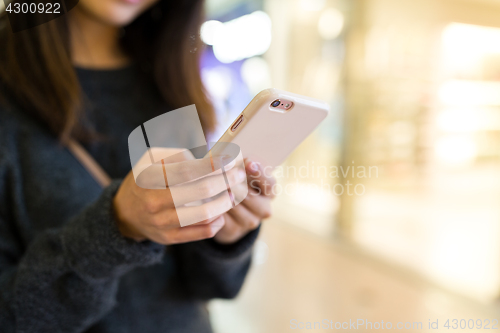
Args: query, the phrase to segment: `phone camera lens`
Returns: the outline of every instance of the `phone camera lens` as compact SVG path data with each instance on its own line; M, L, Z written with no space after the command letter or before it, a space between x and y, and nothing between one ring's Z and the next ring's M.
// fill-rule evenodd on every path
M276 107L280 105L280 100L276 100L272 102L271 105L272 107Z

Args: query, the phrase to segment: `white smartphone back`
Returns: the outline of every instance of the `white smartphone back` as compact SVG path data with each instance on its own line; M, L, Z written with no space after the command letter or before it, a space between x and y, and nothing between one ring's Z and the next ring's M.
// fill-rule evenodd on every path
M217 142L231 142L237 144L240 148L244 158L249 158L260 163L264 167L274 168L284 162L287 157L326 117L329 111L329 105L322 101L275 89L266 89L261 92L253 99ZM293 107L288 110L272 107L271 103L276 100L293 101Z

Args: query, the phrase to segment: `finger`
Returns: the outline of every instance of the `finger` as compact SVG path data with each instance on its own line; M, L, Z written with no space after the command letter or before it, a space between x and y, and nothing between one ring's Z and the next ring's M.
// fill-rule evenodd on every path
M195 181L170 187L174 203L178 207L187 203L210 198L216 196L222 192L227 191L228 185L231 187L237 184L246 183L246 173L241 169L235 168L226 173L226 177L223 175L208 176ZM225 182L227 178L228 184Z
M222 215L218 215L209 219L205 220L192 224L192 225L196 226L197 225L203 225L208 224L214 221L219 218L219 217L223 215L221 214Z
M223 216L219 216L213 221L207 224L203 225L193 225L185 227L172 229L164 232L161 237L161 244L177 244L190 242L197 241L214 237L220 230L225 225L225 221Z
M229 214L224 214L225 223L223 228L215 235L215 240L220 243L227 244L233 243L244 236L248 231L240 226L236 220Z
M272 214L271 205L271 198L267 196L259 195L255 190L249 190L249 194L239 205L243 205L250 211L261 219L269 218Z
M231 194L233 196L234 204L236 205L238 204L245 199L248 194L249 188L247 182L243 182L230 186Z
M174 208L175 206L170 188L165 188L161 190L155 190L145 189L139 188L136 192L136 196L140 198L144 203L145 210L150 214L154 215L171 208Z
M274 178L271 174L271 170L264 169L260 163L250 160L246 160L245 167L246 171L249 176L249 183L253 188L257 187L261 189L261 194L270 197L274 197L274 193L273 188L276 182Z
M224 166L226 172L235 166L235 162L231 157L225 156L223 157L209 157L178 162L168 163L171 159L161 160L151 165L145 169L137 176L136 181L137 185L143 188L154 189L163 189L167 187L195 180L213 173L221 173L220 169Z
M177 207L176 211L179 223L181 226L185 226L189 225L205 220L209 219L216 216L224 213L232 208L232 202L227 192L224 192L211 199L207 202L197 206L189 206Z
M154 215L149 221L149 223L153 228L158 229L168 230L181 227L181 225L179 217L175 208L170 208L172 209L167 209ZM209 218L201 220L195 223L192 223L192 225L203 225L208 224L212 222L223 214L219 214Z
M133 167L134 176L136 178L155 161L159 161L163 159L169 161L169 163L179 162L194 159L193 155L190 150L177 148L172 148L152 147L137 161Z
M214 156L210 155L207 157L190 161L186 161L175 163L167 163L167 161L162 164L162 168L166 174L168 186L171 186L182 183L195 180L208 175L215 175L222 174L222 167L226 173L233 168L236 164L235 158L226 155L222 156Z
M229 211L228 213L238 225L247 231L256 229L260 225L261 219L260 217L256 215L246 207L243 205L239 205Z
M228 187L226 182L226 178L233 195L234 200L238 203L245 198L239 193L243 191L237 189L241 188L247 192L247 186L245 180L245 172L239 168L235 168L226 173L226 177L219 175L204 177L196 181L165 188L161 190L139 189L141 196L145 199L146 203L145 208L148 213L156 215L170 208L178 208L188 203L194 202L214 197L219 194L227 191Z
M195 159L195 158L191 151L187 149L183 148L170 148L154 147L150 147L148 154L150 151L150 156L154 162L158 162L163 159L166 163L174 163L191 160ZM149 161L151 164L151 159Z

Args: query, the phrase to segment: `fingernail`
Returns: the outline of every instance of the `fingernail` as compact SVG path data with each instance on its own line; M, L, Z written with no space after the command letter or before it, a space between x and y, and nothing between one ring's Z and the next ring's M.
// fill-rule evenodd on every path
M212 224L210 226L213 231L217 231L223 227L224 225L224 221L218 221L216 222L212 222Z
M259 171L260 167L260 163L256 162L251 162L249 166L252 174L256 174Z

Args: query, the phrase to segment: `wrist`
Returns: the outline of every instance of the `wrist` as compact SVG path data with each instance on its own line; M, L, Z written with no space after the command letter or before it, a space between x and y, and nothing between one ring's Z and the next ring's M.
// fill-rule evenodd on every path
M131 239L137 242L141 242L147 240L147 238L140 233L134 228L119 220L116 221L116 222L120 233L123 237Z
M113 200L114 219L120 233L123 237L131 239L137 242L142 242L148 239L141 233L132 225L126 222L125 218L119 213L119 209L117 207L116 196Z

